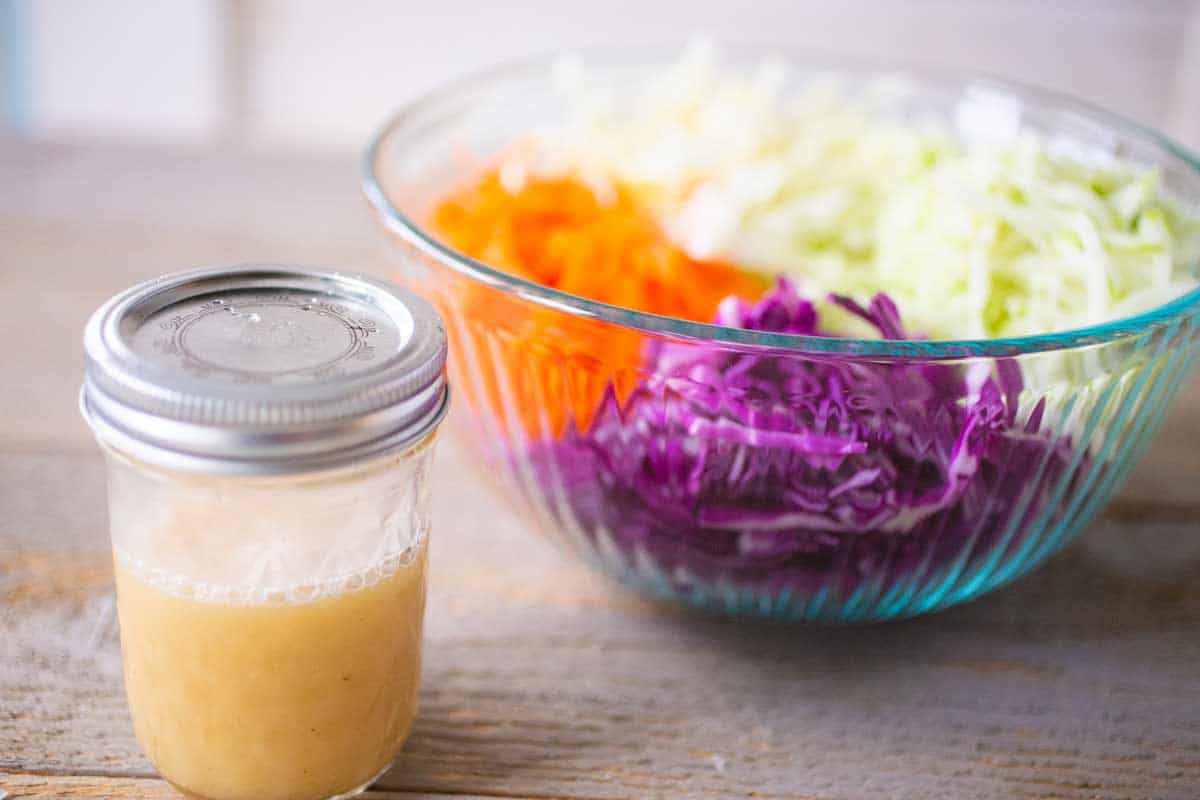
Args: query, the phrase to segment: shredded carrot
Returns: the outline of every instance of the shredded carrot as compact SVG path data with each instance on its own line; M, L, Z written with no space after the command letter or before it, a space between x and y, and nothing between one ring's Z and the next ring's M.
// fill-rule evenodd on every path
M761 278L725 263L694 260L672 245L627 191L618 187L613 197L601 201L587 184L575 178L532 180L517 192L509 192L493 172L476 184L445 199L434 211L433 226L446 243L465 254L498 269L560 291L627 308L696 321L710 321L720 301L731 293L755 300L766 288ZM643 336L631 330L509 300L491 288L480 286L462 303L473 330L461 353L500 355L501 365L479 364L491 408L501 420L518 415L529 434L558 435L569 418L585 429L608 387L623 401L640 361Z
M435 212L434 225L449 244L464 253L501 270L568 293L637 310L698 321L709 321L719 301L732 293L755 299L765 288L761 278L727 264L692 259L668 242L654 221L639 209L627 190L617 188L611 203L600 202L588 185L574 178L531 181L515 194L507 191L493 172L474 187L443 202Z

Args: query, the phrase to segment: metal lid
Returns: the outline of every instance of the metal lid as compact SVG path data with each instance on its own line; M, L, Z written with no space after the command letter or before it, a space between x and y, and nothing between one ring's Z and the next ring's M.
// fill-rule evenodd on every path
M446 339L442 322L431 306L410 292L369 278L332 271L269 265L247 265L187 272L144 282L111 299L92 316L85 331L86 376L81 398L83 414L102 441L143 460L170 468L226 474L261 475L292 473L339 466L415 443L442 420L449 400L445 377Z

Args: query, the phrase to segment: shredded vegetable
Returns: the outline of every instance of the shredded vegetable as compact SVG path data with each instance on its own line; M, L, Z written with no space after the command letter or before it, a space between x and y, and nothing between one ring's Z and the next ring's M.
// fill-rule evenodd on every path
M618 188L603 202L588 185L572 178L527 182L513 193L494 172L465 192L447 199L438 207L433 224L454 247L490 265L539 284L594 300L643 311L697 321L707 321L719 301L729 295L758 296L767 286L765 279L719 261L691 258L672 245L662 234L652 217L640 210L627 192Z
M664 230L694 259L720 259L770 275L789 274L812 296L839 291L862 301L883 290L901 306L912 329L932 338L987 338L1044 333L1102 321L1152 307L1197 285L1200 233L1194 213L1182 214L1161 196L1157 174L1073 139L1041 137L1021 124L1020 107L1002 91L977 91L964 98L948 119L913 117L902 81L880 81L852 93L820 79L789 95L786 64L769 61L752 74L721 70L711 47L696 47L628 103L615 86L593 78L577 63L563 68L561 81L570 110L566 123L539 132L538 143L509 164L508 175L579 174L597 186L624 186L657 215ZM862 332L849 316L833 312L827 325Z
M1005 361L994 370L901 362L867 363L820 355L746 353L714 346L666 345L653 346L647 354L647 377L623 406L610 397L586 433L570 427L561 439L533 449L533 459L550 485L560 486L586 532L609 537L631 559L643 553L686 584L688 576L808 591L830 579L830 566L846 557L845 589L891 565L897 577L924 558L948 558L979 542L982 553L1002 539L1016 515L1036 513L1069 471L1070 441L1042 434L1040 404L1018 423L1019 370ZM755 306L731 297L716 315L719 323L760 330L818 334L818 312L784 280ZM896 307L885 295L877 295L867 308L844 296L830 299L889 338L905 337Z

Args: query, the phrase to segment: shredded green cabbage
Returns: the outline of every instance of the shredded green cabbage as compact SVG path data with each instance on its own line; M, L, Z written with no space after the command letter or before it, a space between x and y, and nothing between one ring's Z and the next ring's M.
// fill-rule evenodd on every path
M810 81L801 93L785 95L787 67L779 61L767 61L754 74L720 72L711 46L696 46L632 99L586 73L577 62L562 67L560 77L572 111L565 125L538 133L537 161L521 169L578 173L603 191L606 180L629 184L658 215L667 234L695 258L721 258L770 275L789 275L812 297L837 292L865 302L877 292L887 292L903 310L910 328L932 338L1004 337L1056 331L1120 317L1158 305L1196 286L1200 231L1195 214L1181 212L1163 197L1156 172L1069 140L1050 140L1023 129L1015 102L1001 94L964 98L951 120L887 117L906 91L903 82L880 82L849 97L831 81ZM822 308L827 327L840 333L861 333L853 316Z

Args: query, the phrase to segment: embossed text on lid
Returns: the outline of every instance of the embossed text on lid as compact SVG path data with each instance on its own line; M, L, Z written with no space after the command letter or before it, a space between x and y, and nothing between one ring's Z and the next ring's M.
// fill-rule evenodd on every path
M148 281L112 299L94 315L85 334L87 373L82 401L85 414L102 439L137 456L169 466L219 472L273 474L326 467L381 452L419 438L439 421L447 403L444 370L446 341L441 321L429 305L405 290L367 278L330 271L276 266L245 266L197 271Z
M130 337L131 345L149 356L175 363L183 370L195 376L239 382L282 384L321 380L362 371L370 366L378 352L395 352L408 330L398 330L395 321L386 320L381 328L377 310L359 303L330 301L308 292L231 292L219 297L201 298L159 311L144 322Z

